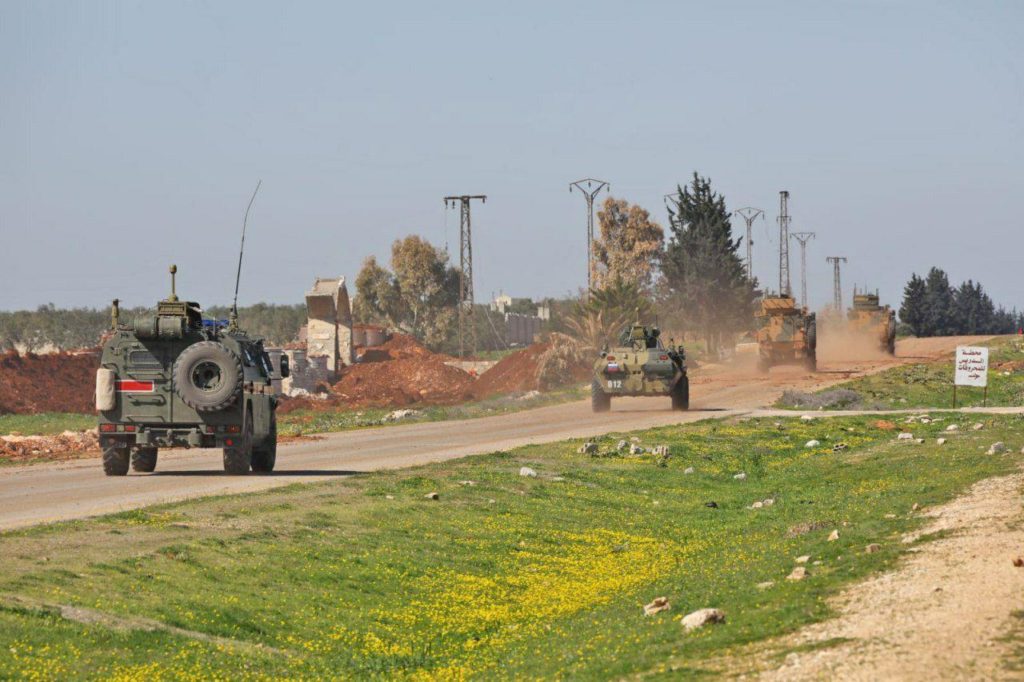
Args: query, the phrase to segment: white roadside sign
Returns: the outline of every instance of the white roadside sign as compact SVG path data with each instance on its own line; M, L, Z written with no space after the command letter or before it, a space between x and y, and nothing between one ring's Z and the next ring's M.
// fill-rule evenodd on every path
M955 385L964 386L987 387L989 349L985 347L958 346L956 351L955 370Z

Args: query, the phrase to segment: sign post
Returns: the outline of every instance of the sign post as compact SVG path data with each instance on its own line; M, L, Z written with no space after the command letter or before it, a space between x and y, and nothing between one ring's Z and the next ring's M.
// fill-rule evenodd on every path
M956 408L956 392L957 386L965 386L984 387L983 405L987 405L987 386L989 349L985 347L958 346L956 351L954 384L953 389L953 407Z

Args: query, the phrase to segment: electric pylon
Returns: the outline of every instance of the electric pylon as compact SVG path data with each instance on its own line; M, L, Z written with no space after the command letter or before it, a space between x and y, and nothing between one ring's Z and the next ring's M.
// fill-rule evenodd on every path
M593 200L606 187L610 192L610 186L608 182L591 178L585 178L571 183L569 187L571 193L574 188L578 189L584 196L587 206L587 287L588 297L593 285L593 273L594 269L593 254L594 231L593 226Z
M807 243L816 236L814 232L793 232L790 236L797 240L801 247L801 279L802 307L808 308L807 278L806 276L807 272L806 249Z
M464 358L467 336L474 355L477 348L476 328L473 308L474 304L470 200L478 199L485 203L486 195L460 195L444 197L446 207L454 208L457 202L461 205L460 218L460 265L458 310L459 332L459 355Z
M834 268L834 300L833 304L837 313L841 314L843 309L842 298L841 280L840 275L840 264L847 262L847 258L830 256L826 258L827 262L833 264Z

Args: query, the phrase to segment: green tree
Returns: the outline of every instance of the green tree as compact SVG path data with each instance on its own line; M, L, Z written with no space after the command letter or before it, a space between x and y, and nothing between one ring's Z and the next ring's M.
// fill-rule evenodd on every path
M591 291L589 297L576 299L571 313L566 320L566 330L587 348L598 349L615 341L624 327L638 319L647 321L653 310L653 303L636 281L619 279L614 279L601 288Z
M671 237L661 258L661 268L663 275L662 300L677 309L686 325L697 331L705 340L709 353L716 354L723 335L749 329L752 324L757 283L748 277L738 250L741 240L733 238L729 213L723 196L713 191L710 180L695 173L690 184L685 187L679 186L670 211Z
M664 241L664 232L661 226L651 219L649 212L638 205L608 197L598 212L599 236L594 243L595 272L591 273L595 288L601 288L617 280L635 281L643 291L650 291Z
M923 279L914 273L904 288L904 296L899 312L900 320L908 326L916 337L922 337L925 332L925 309L926 285Z
M390 271L379 265L374 257L366 258L356 281L357 298L353 307L356 320L384 324L412 334L433 348L449 347L456 330L459 271L450 265L446 254L418 236L413 235L393 242Z
M956 333L956 326L953 316L954 295L946 273L937 267L932 267L925 280L924 328L925 336L948 336Z
M378 263L374 256L369 256L364 261L355 281L356 293L352 306L354 320L364 324L379 324L396 328L404 317L398 287L393 275Z
M954 292L951 319L951 328L958 334L973 334L996 333L995 307L991 299L984 291L980 283L975 283L970 279L960 285Z

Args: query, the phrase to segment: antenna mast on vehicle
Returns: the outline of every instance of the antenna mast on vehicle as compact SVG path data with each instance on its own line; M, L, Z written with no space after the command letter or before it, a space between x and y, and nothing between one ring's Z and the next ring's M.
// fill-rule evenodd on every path
M260 178L248 204L245 213L241 238L240 252L236 276L236 283L232 308L230 315L230 327L232 330L237 329L237 302L239 290L240 276L244 250L244 244L248 218L250 210L262 181Z

